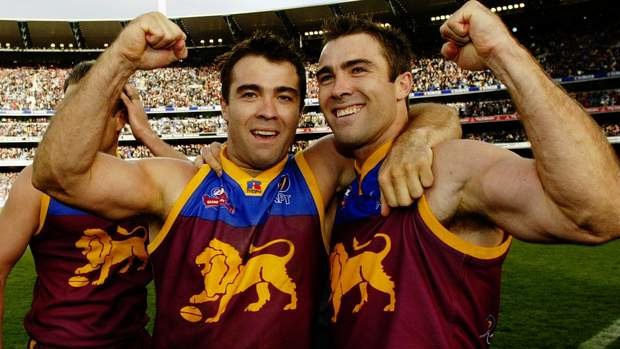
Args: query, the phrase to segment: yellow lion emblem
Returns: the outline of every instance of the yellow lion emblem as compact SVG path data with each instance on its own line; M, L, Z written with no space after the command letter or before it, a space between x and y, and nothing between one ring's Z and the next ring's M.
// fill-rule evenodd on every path
M136 257L143 263L138 268L138 270L144 270L148 261L148 255L145 246L146 232L146 228L142 226L137 227L130 232L119 226L117 232L128 237L138 230L144 231L144 236L141 237L133 236L125 240L113 240L105 230L99 229L88 229L84 230L84 234L75 244L76 247L82 249L82 254L86 256L88 263L83 266L79 267L75 270L75 276L69 279L69 284L74 287L79 287L84 286L89 283L88 279L81 275L90 273L100 269L99 277L91 284L96 285L102 285L109 275L112 266L123 262L127 262L118 273L124 273L128 271Z
M394 312L396 303L395 294L395 284L383 269L382 262L391 249L391 241L388 235L381 233L377 233L370 241L360 245L354 237L353 244L354 251L358 251L368 246L376 236L384 239L386 244L383 250L379 252L365 251L360 254L353 257L349 257L342 243L336 244L330 256L330 263L331 297L334 313L331 319L335 323L340 309L342 297L354 287L359 286L361 296L361 300L354 308L352 312L355 313L359 312L363 306L368 300L368 294L367 290L368 284L377 290L389 295L390 299L389 304L384 307L384 311Z
M242 259L238 251L232 246L217 239L212 239L209 244L195 259L195 263L202 267L201 271L204 281L204 291L190 297L189 302L195 304L220 300L216 315L206 319L206 323L217 322L225 311L228 304L233 296L255 286L259 300L246 306L245 311L258 312L270 299L269 284L292 297L290 303L284 306L283 310L295 310L297 305L296 285L288 275L286 265L294 255L294 246L291 241L284 239L277 239L257 247L252 245L249 250L250 254L264 249L278 243L286 243L289 247L288 253L282 257L272 254L263 254L249 258L246 263L242 265Z

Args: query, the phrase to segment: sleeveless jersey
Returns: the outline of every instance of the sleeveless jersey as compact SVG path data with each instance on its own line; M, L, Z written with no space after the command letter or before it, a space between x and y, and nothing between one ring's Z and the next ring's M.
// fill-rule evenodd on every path
M33 293L32 309L27 313L24 323L29 336L38 342L38 347L79 348L143 348L147 343L136 343L135 338L143 338L148 318L146 314L146 286L152 278L146 250L148 238L148 223L139 217L114 223L63 204L47 195L42 195L39 224L39 233L30 240L30 248L34 258L37 278Z
M356 166L358 177L341 197L332 239L330 261L332 322L335 348L383 348L387 349L412 348L425 349L488 348L498 319L501 266L510 245L511 238L507 236L499 246L486 248L472 245L444 228L431 211L424 197L408 208L392 209L388 218L380 215L380 194L378 180L379 167L389 148L387 144L380 148L366 161L361 169Z
M326 277L326 248L322 236L323 203L316 181L303 156L300 152L294 157L285 158L278 164L255 177L248 175L222 155L223 176L219 177L207 166L203 166L188 184L174 206L157 238L149 245L157 298L157 312L153 337L154 348L284 348L309 348L313 335L312 331L320 294L320 280Z

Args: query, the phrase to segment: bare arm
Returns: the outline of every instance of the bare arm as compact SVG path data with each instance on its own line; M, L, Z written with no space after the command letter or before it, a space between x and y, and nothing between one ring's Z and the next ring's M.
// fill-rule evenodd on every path
M40 145L34 162L33 185L68 204L92 211L107 218L117 219L140 213L151 213L162 217L195 169L191 164L169 159L149 159L142 161L126 162L98 152L107 121L129 77L137 69L150 69L163 66L186 56L185 37L180 29L161 14L151 13L135 19L124 29L111 47L102 54L87 75L72 92L67 95L60 105Z
M127 84L121 94L121 98L127 110L128 124L129 122L134 137L148 148L155 157L165 157L176 158L182 160L188 159L184 154L176 150L171 146L162 140L154 131L149 124L147 115L146 114L138 92L135 88Z
M6 202L0 213L0 232L2 244L0 244L0 349L2 348L2 341L4 309L4 302L6 283L10 271L23 254L31 238L37 229L39 222L40 199L42 194L31 185L31 167L27 167L16 179L12 187Z
M593 120L581 107L550 80L532 57L510 34L499 18L477 2L470 1L450 17L441 27L442 35L448 40L441 52L465 69L489 67L505 84L513 99L532 145L536 162L500 157L485 167L485 171L472 175L465 186L463 204L466 211L488 214L498 226L510 224L518 235L528 227L534 231L522 236L527 239L547 241L554 239L592 242L600 242L617 237L620 232L620 187L618 179L620 169L611 148ZM507 178L512 171L519 178Z
M390 207L403 206L408 206L412 204L414 199L419 198L423 192L423 188L429 188L433 183L433 174L431 170L433 159L432 147L444 141L461 138L462 132L457 110L445 105L433 103L420 103L410 106L409 113L411 121L409 126L394 142L392 149L383 164L379 177L379 181L382 191L382 200L387 204L382 204L382 214L387 215Z
M472 243L489 246L498 244L502 237L494 227L498 227L519 239L536 242L553 242L570 241L591 244L603 241L577 224L558 207L542 186L533 160L522 158L512 152L487 143L468 140L458 140L442 143L434 149L435 159L433 166L435 177L435 185L427 191L426 195L435 216L455 233ZM476 221L475 228L468 227L468 222ZM480 229L485 226L489 229Z

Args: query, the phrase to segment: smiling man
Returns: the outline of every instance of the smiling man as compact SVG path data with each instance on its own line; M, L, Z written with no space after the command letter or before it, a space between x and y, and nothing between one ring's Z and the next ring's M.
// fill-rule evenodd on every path
M478 2L470 1L451 16L441 28L445 43L441 52L464 69L490 69L507 86L531 142L535 160L522 158L507 150L482 142L459 140L444 142L434 149L433 171L435 182L414 205L393 210L386 218L380 215L378 170L391 142L407 124L407 95L412 82L407 41L400 33L354 17L338 17L326 27L326 43L320 57L318 74L320 104L338 143L354 153L358 177L343 195L334 227L330 259L332 317L336 348L446 348L488 348L499 314L501 266L513 237L534 242L573 242L587 244L604 243L620 235L620 170L614 153L598 126L576 102L550 80L527 50L514 39L498 17Z
M313 338L313 322L327 261L324 208L331 200L334 192L350 180L351 162L337 153L332 138L323 139L302 154L286 156L292 142L303 104L306 86L304 64L290 45L271 35L257 35L238 44L221 59L222 113L228 124L229 138L221 157L224 175L220 178L206 165L197 171L191 163L166 159L149 159L127 163L96 151L104 130L104 116L134 70L161 67L186 56L185 35L176 25L157 12L138 17L125 28L111 47L103 53L79 87L62 102L39 148L34 166L33 183L54 197L114 219L140 214L149 214L163 221L163 227L148 246L157 296L157 309L153 342L154 348L218 346L224 348L309 348ZM82 115L94 115L85 123Z

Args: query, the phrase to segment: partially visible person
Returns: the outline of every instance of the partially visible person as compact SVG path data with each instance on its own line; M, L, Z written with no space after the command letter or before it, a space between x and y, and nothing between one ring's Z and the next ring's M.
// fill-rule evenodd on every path
M507 86L531 142L535 160L521 158L508 150L480 142L460 140L448 141L435 146L433 166L434 183L417 202L408 207L393 209L387 217L380 216L379 184L390 179L378 173L380 166L394 139L407 124L407 101L412 79L408 63L409 46L403 35L370 22L352 17L338 17L325 28L326 42L320 57L317 75L320 105L340 147L355 154L357 177L341 198L331 243L330 263L332 320L336 348L421 348L488 348L498 321L499 311L501 267L513 237L532 242L566 242L586 244L598 244L620 237L620 170L615 154L591 117L544 73L533 57L512 36L498 17L478 2L470 0L443 24L441 32L446 41L441 52L464 69L490 69ZM386 199L393 206L399 199L395 197Z
M305 73L302 60L288 42L268 34L257 35L240 43L222 59L222 113L228 125L229 136L227 145L220 155L224 167L223 176L219 178L207 165L197 169L185 162L160 158L127 162L99 153L95 147L105 132L104 117L129 77L136 71L164 66L186 56L185 37L180 28L160 14L151 13L139 17L127 26L112 45L100 57L89 75L76 91L64 100L41 143L34 164L33 184L55 197L114 219L148 213L164 222L162 229L149 245L157 296L157 311L153 339L154 348L219 346L229 348L309 348L315 334L313 322L326 265L325 207L331 200L336 189L350 180L352 162L337 153L331 137L319 141L306 151L293 156L286 154L295 134L305 94ZM93 114L87 124L79 116Z
M29 245L34 258L37 276L31 308L23 322L30 339L28 348L149 348L150 337L145 328L148 318L146 314L146 286L152 279L146 246L148 239L149 223L145 217L133 217L120 221L110 221L64 204L35 189L31 184L32 166L27 166L16 178L5 205L0 213L0 234L2 241L0 245L0 349L4 309L4 294L7 278L12 268ZM185 157L157 138L138 137L149 132L144 111L134 88L127 86L106 121L106 132L99 147L100 151L115 156L120 132L128 118L134 131L141 131L136 136L158 156ZM71 94L95 62L87 61L75 66L65 81L64 90Z

